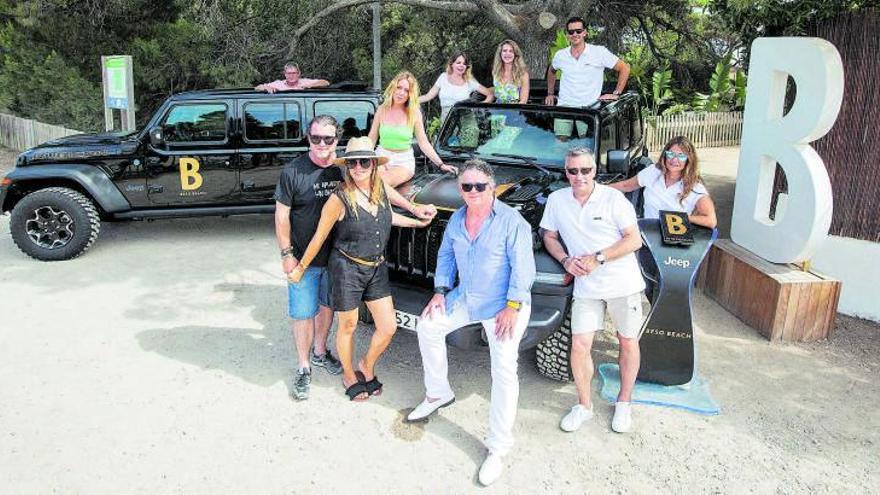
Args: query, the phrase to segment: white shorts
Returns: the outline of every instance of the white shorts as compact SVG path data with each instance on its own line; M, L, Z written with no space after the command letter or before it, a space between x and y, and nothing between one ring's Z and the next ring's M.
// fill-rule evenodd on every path
M412 148L400 151L390 151L378 146L375 151L377 155L387 157L389 160L385 166L389 169L396 167L400 167L406 169L413 175L415 171L415 156Z
M573 334L583 334L604 330L606 307L617 330L617 333L626 338L638 338L643 322L642 304L641 300L642 292L640 291L632 295L604 300L598 299L574 298L572 305L571 322Z

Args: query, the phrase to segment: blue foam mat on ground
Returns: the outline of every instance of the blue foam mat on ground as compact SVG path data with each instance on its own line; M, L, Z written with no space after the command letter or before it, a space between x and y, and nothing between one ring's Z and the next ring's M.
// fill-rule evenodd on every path
M695 377L690 383L679 386L665 386L657 384L637 381L634 389L632 402L636 403L663 406L682 409L704 415L716 415L720 414L720 408L710 394L707 382L695 372ZM620 379L618 365L613 363L604 363L599 366L598 370L603 382L600 397L613 404L620 390Z

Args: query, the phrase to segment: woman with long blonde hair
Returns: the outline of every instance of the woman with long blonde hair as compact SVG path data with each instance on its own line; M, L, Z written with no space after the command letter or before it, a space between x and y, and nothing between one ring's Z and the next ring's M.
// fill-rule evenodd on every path
M491 90L483 86L472 77L471 70L471 61L465 53L460 52L455 54L448 60L445 72L440 75L428 93L418 98L419 103L426 103L439 95L441 110L441 121L445 119L452 106L457 102L468 99L473 91L477 91L486 97L485 102L492 102L494 98Z
M392 211L388 198L391 187L384 182L377 168L389 160L374 153L372 141L366 137L350 139L343 157L333 161L343 167L344 180L326 202L322 210L318 226L298 265L289 274L289 280L297 284L333 229L333 247L328 261L331 283L331 304L337 315L337 350L343 369L343 385L350 400L360 401L381 393L382 386L375 374L374 366L391 341L397 327L384 255L392 225L407 227L425 227L431 220L419 220L403 216ZM357 325L359 307L363 301L375 321L375 330L368 350L355 369L353 335Z
M418 100L419 86L415 77L409 71L403 71L394 76L384 91L384 99L377 112L368 135L372 142L378 142L377 154L387 159L388 163L379 167L379 173L388 185L395 187L411 179L415 171L415 159L412 147L412 141L414 136L419 147L432 163L446 171L456 171L454 167L445 165L430 143L426 134L423 119Z
M515 41L508 39L499 44L496 51L493 64L493 93L496 101L500 103L517 103L524 104L528 102L530 87L529 74L523 58L521 49Z

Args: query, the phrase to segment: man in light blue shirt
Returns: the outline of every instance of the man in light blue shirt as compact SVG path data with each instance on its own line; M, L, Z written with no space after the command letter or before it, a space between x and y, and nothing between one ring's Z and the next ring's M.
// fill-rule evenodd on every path
M408 416L409 421L424 420L437 410L454 402L454 394L448 381L448 367L445 337L451 332L466 325L481 323L485 329L491 356L492 381L489 434L486 440L488 454L480 469L479 479L485 486L497 480L503 469L502 457L508 453L514 442L512 431L516 414L519 389L517 363L519 343L529 322L530 312L530 291L536 273L530 226L516 210L495 199L494 171L483 160L470 160L464 164L458 179L459 190L466 204L453 214L448 224L439 250L435 279L435 294L423 311L417 330L425 377L426 397ZM457 274L460 283L452 289Z

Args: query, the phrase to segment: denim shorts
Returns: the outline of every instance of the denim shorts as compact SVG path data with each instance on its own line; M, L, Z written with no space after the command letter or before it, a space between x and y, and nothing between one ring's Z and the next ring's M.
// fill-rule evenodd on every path
M308 267L299 283L288 282L288 315L295 320L306 320L316 316L320 305L330 307L329 292L330 287L329 272L325 267Z

